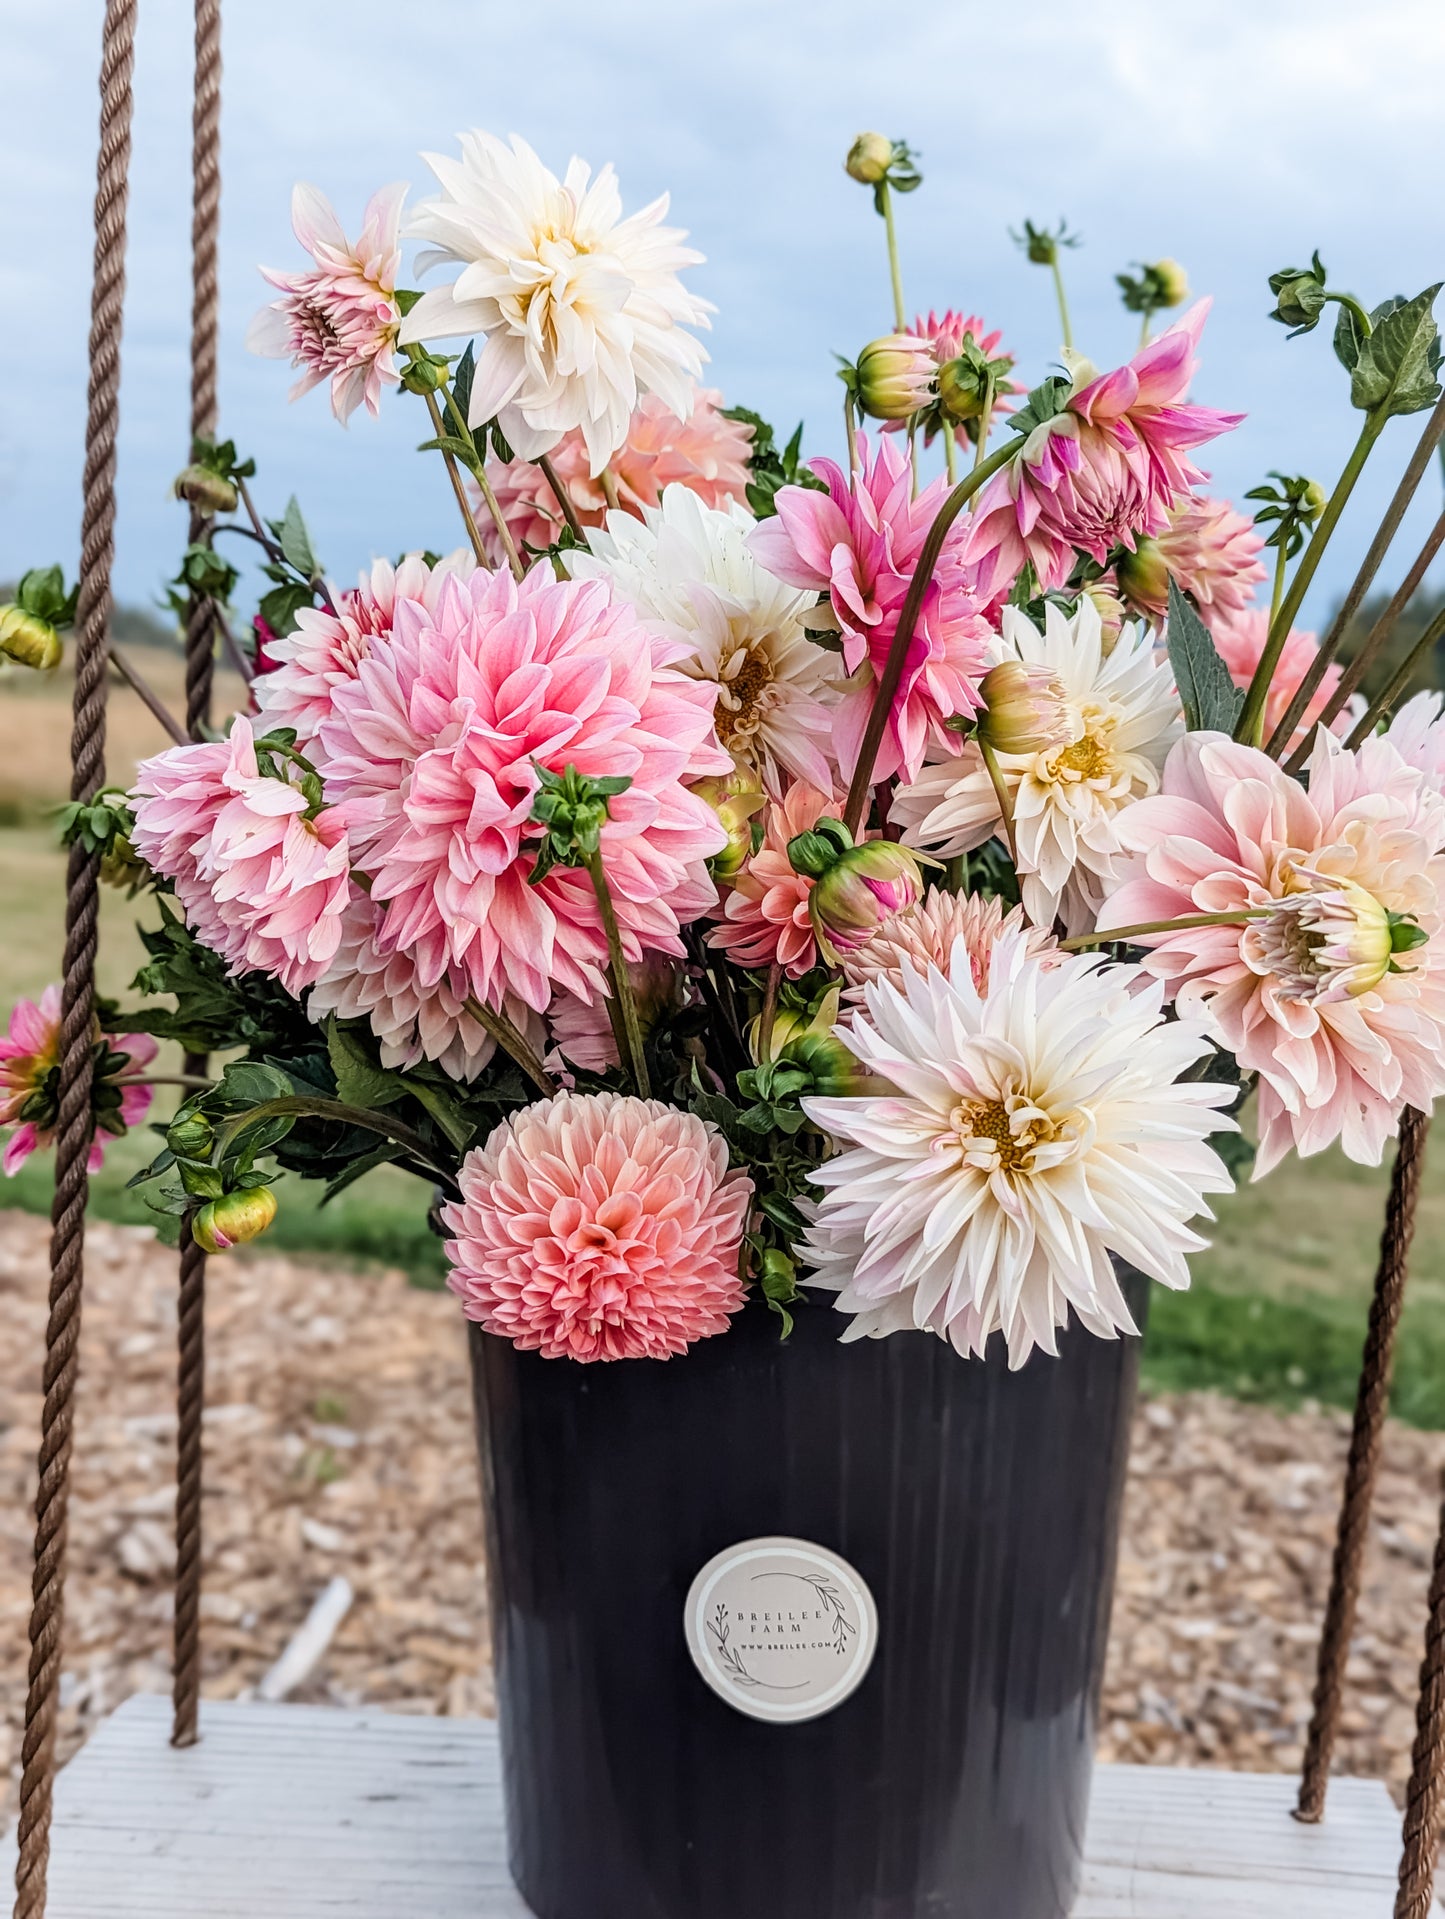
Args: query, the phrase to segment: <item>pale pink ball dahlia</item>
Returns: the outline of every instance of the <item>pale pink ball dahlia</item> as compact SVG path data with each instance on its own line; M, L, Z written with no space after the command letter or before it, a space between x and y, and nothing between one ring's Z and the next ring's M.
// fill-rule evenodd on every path
M827 492L787 486L776 494L777 516L762 523L751 536L752 551L763 566L786 583L828 593L841 637L844 663L854 679L835 712L834 744L841 769L851 773L922 546L949 489L941 477L914 499L907 451L885 437L873 448L859 435L860 469L854 484L838 465L823 458L812 463ZM956 523L949 531L922 603L897 695L873 770L873 778L916 777L930 741L956 745L944 724L951 716L971 716L981 708L978 685L989 663L990 624L964 557L965 533Z
M1136 854L1099 916L1099 930L1211 914L1239 914L1239 922L1138 936L1147 969L1161 979L1183 1015L1203 1018L1213 1037L1259 1079L1260 1144L1255 1176L1265 1174L1292 1146L1307 1156L1340 1139L1348 1158L1376 1164L1405 1104L1429 1110L1445 1081L1445 800L1380 737L1351 753L1320 729L1309 762L1309 791L1264 754L1218 734L1190 733L1169 754L1160 795L1141 800L1120 817L1120 837Z
M293 192L292 221L296 238L313 257L313 268L290 274L262 268L263 277L283 295L255 314L246 337L251 352L289 360L301 373L289 396L296 399L326 378L330 381L333 413L344 424L359 403L378 415L383 388L399 383L394 358L401 316L395 293L401 255L398 240L405 185L383 188L368 201L361 233L354 245L347 238L327 198L314 187L299 183Z
M424 987L419 980L416 956L406 946L383 951L377 940L384 910L356 886L343 918L342 937L333 960L312 989L305 1006L309 1017L318 1023L333 1013L344 1019L366 1018L379 1042L380 1062L388 1068L407 1069L426 1059L434 1062L455 1079L472 1082L497 1050L493 1038L465 1007L469 989L460 967ZM540 1016L520 1001L509 996L502 1009L538 1053L546 1038Z
M287 726L296 730L299 749L308 751L322 719L330 712L333 689L355 678L358 661L366 655L374 638L390 634L398 603L409 599L434 613L444 580L454 575L465 580L478 569L470 549L461 549L431 565L418 554L408 554L396 565L381 558L362 573L357 587L336 593L334 612L324 608L303 608L297 613L295 630L284 638L272 634L267 642L265 672L255 686L255 700L266 726Z
M344 816L332 806L316 808L290 776L271 777L259 767L251 722L238 715L227 739L174 748L141 764L130 797L135 819L134 846L155 872L171 880L188 923L201 941L223 955L235 972L258 970L272 975L293 995L317 980L340 946L342 916L349 896L350 849Z
M808 901L817 881L794 870L787 851L789 841L812 828L824 814L832 814L837 803L829 796L799 781L791 787L781 802L770 802L764 815L764 840L732 882L723 902L721 922L709 933L709 944L726 953L738 965L751 968L780 964L789 977L799 978L818 963L818 949Z
M1133 550L1140 536L1156 536L1167 528L1170 508L1206 476L1188 458L1189 451L1239 424L1244 417L1186 403L1185 396L1196 365L1195 351L1210 304L1206 299L1140 350L1127 365L1099 377L1087 362L1077 362L1075 385L1061 410L1032 431L1016 456L980 494L968 526L966 557L979 568L979 590L991 594L1015 581L1025 562L1032 562L1042 591L1054 591L1067 583L1079 550L1103 564L1115 545Z
M699 387L694 393L691 417L679 418L655 395L646 395L633 412L625 442L608 464L616 486L618 508L640 517L644 508L657 507L668 484L683 484L711 509L745 501L753 428L723 416L720 392ZM506 464L491 460L487 473L516 544L542 551L557 540L566 523L554 491L538 464L519 458ZM553 467L583 527L603 526L609 508L600 478L593 478L588 453L580 431L567 434L550 456ZM477 521L496 565L503 561L502 546L488 515L479 512Z
M841 958L845 982L844 1009L864 1006L864 987L882 977L901 987L905 967L924 974L932 967L948 974L958 963L956 949L960 940L976 990L987 993L990 953L1005 932L1020 931L1031 955L1057 951L1056 941L1045 929L1027 926L1019 906L1007 911L1005 902L997 896L958 893L934 886L914 905L885 919L866 942Z
M1266 608L1253 608L1215 621L1211 634L1236 686L1247 690L1261 657L1269 631L1270 617ZM1276 664L1266 698L1263 735L1267 741L1279 723L1319 651L1315 633L1292 628ZM1291 747L1308 737L1342 677L1342 667L1334 663L1328 666L1291 739ZM1357 695L1331 723L1331 730L1344 737L1351 730L1360 708Z
M20 998L13 1009L7 1034L0 1037L0 1127L13 1127L0 1164L6 1176L14 1176L32 1153L53 1144L58 1123L62 1001L60 985L47 985L38 1002ZM97 1059L92 1086L95 1127L87 1167L92 1174L101 1168L105 1146L145 1118L154 1097L154 1088L136 1082L157 1055L157 1042L147 1034L108 1034Z
M558 581L544 564L518 584L506 572L447 578L433 611L414 601L398 602L391 636L375 638L353 681L336 687L318 738L327 792L349 821L354 859L383 915L376 939L381 953L410 950L423 991L447 979L494 1008L509 994L544 1012L556 986L587 998L602 987L607 946L594 890L585 871L559 868L530 885L540 827L531 820L539 764L552 772L630 778L630 788L612 799L601 851L626 955L633 961L649 950L682 954L679 928L712 906L717 893L704 864L727 840L713 811L682 782L732 768L712 733L713 688L673 670L685 650L675 639L644 629L632 607L611 600L606 583Z
M1169 511L1167 524L1155 539L1140 539L1133 555L1126 554L1119 567L1119 579L1130 605L1159 626L1166 614L1170 578L1195 601L1207 626L1248 616L1256 586L1268 576L1260 557L1265 544L1252 521L1225 501L1191 493Z
M514 1114L464 1161L460 1174L461 1202L442 1209L452 1270L448 1283L469 1318L523 1350L582 1361L671 1357L701 1339L724 1331L745 1300L740 1248L754 1189L745 1173L729 1170L727 1147L718 1130L694 1115L663 1104L607 1093L585 1096L563 1093Z

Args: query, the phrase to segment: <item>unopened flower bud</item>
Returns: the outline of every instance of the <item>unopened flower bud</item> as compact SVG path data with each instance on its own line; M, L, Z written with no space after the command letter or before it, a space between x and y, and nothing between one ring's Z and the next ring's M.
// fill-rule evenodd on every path
M978 687L986 709L977 716L977 738L996 751L1014 754L1030 754L1069 744L1076 730L1069 715L1064 687L1052 670L1018 660L1006 660L988 670Z
M267 1230L276 1217L278 1205L274 1192L268 1185L237 1190L199 1208L191 1221L192 1238L207 1254L216 1254L256 1238Z
M1328 501L1328 496L1322 485L1316 480L1307 480L1301 499L1302 512L1312 526L1318 520Z
M1141 535L1134 551L1123 550L1116 561L1115 573L1124 601L1155 620L1161 618L1168 604L1170 576L1163 551L1154 539Z
M1269 315L1297 333L1311 331L1317 324L1326 302L1327 274L1317 250L1308 269L1287 268L1269 276L1269 287L1276 297L1276 306Z
M922 896L923 884L917 855L898 843L879 839L848 848L823 873L808 895L809 916L823 958L836 965L840 954L859 947L889 915L915 903Z
M204 1159L209 1156L214 1142L214 1130L210 1121L202 1112L182 1114L172 1121L166 1132L166 1145L179 1157L191 1159Z
M102 856L99 871L101 881L115 888L133 889L141 885L148 877L149 869L136 853L127 835L117 833Z
M1083 589L1083 596L1093 604L1100 617L1101 629L1101 649L1105 659L1111 654L1118 640L1127 616L1127 610L1122 599L1106 578L1091 583Z
M55 670L63 656L63 644L54 626L38 616L12 604L0 607L0 652L17 663L42 671Z
M1167 257L1148 265L1145 270L1152 278L1156 294L1156 301L1159 306L1171 308L1181 305L1189 296L1189 286L1186 271L1177 261Z
M728 844L708 861L709 870L715 879L726 881L735 877L753 850L753 818L766 805L766 796L756 774L750 769L739 767L730 775L706 778L693 784L690 790L712 808L728 836Z
M194 464L185 468L176 478L173 489L175 496L188 502L207 515L230 513L238 506L238 489L226 476L203 464Z
M884 179L893 160L894 144L893 140L876 132L864 132L857 136L851 146L844 166L849 176L860 183L875 186Z
M945 363L937 372L937 393L939 410L948 421L960 424L980 418L984 410L989 382L987 373L981 371L974 360L962 355Z
M809 1031L790 1042L783 1050L781 1058L807 1070L812 1078L812 1092L823 1097L851 1097L868 1090L875 1083L853 1053L835 1035Z
M931 342L911 334L897 333L875 340L861 351L851 381L860 407L866 415L880 420L905 421L931 403L937 369Z

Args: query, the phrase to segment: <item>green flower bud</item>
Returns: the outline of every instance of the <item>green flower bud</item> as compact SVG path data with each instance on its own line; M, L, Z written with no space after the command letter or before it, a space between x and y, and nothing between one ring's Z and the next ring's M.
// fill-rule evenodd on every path
M825 1097L855 1097L877 1084L843 1042L831 1034L822 1034L811 1031L789 1042L780 1056L789 1063L802 1067L812 1075L812 1092Z
M278 1204L273 1190L266 1185L238 1190L202 1206L191 1219L192 1238L207 1254L216 1254L256 1238L267 1230L277 1216Z
M1107 658L1112 652L1121 632L1126 616L1126 608L1122 599L1105 580L1099 580L1084 587L1082 596L1091 601L1099 614L1101 623L1101 644L1103 655Z
M176 478L173 488L175 496L195 506L207 515L230 513L236 509L239 499L238 489L226 476L203 464L193 464L185 468Z
M1157 305L1169 308L1180 306L1189 297L1190 289L1185 269L1175 260L1167 257L1146 266L1145 271L1152 277L1158 293Z
M1070 744L1076 730L1069 714L1064 686L1049 669L1014 659L1001 662L986 673L978 688L987 708L977 716L977 737L996 751L1017 754L1035 753Z
M178 1116L166 1130L166 1144L179 1158L204 1159L208 1157L214 1143L214 1129L209 1119L199 1111Z
M1327 273L1317 250L1308 269L1287 268L1269 276L1269 288L1276 297L1276 305L1269 316L1294 330L1296 334L1311 331L1317 325L1326 301Z
M895 144L892 139L875 132L864 132L857 136L851 146L845 162L845 168L850 177L861 184L876 186L884 179L893 160Z
M900 844L880 838L846 849L822 875L808 895L809 916L820 951L830 964L839 964L839 956L863 944L884 918L917 902L923 891L922 874L916 854Z
M58 667L63 656L63 644L54 626L38 616L12 604L0 608L0 652L17 663L41 671L51 671Z
M1170 577L1164 555L1154 538L1139 537L1134 552L1125 550L1120 553L1115 568L1116 578L1124 600L1154 618L1167 606Z
M708 861L709 870L715 879L726 881L734 878L754 849L752 820L766 804L766 797L756 773L751 768L737 767L731 775L702 779L689 789L713 809L728 836L728 844Z
M856 366L843 374L864 414L880 420L906 421L929 405L933 397L937 368L931 342L911 334L897 333L873 341L861 351Z
M102 856L99 869L100 877L105 884L120 889L136 889L149 878L149 869L136 853L130 839L122 833L116 833Z

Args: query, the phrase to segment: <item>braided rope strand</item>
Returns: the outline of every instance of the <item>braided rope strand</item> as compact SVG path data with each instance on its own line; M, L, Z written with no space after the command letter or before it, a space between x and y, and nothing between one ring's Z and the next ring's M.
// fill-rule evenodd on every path
M1443 1505L1431 1580L1411 1776L1407 1792L1395 1919L1428 1919L1432 1910L1443 1783L1445 1779L1445 1509Z
M72 1432L82 1292L84 1218L88 1194L88 1162L94 1128L91 1093L100 860L77 846L71 850L67 880L55 1196L52 1211L51 1270L36 1511L36 1539L16 1871L15 1919L42 1919L46 1905ZM115 476L137 0L107 0L102 41L100 135L95 206L95 243L72 739L72 799L88 800L104 779L105 705L115 513Z
M175 1597L173 1652L173 1745L186 1747L197 1741L201 1666L200 1611L202 1568L203 1417L205 1394L205 1256L186 1225L182 1235L179 1274L177 1410L178 1414ZM193 147L191 437L214 437L217 422L218 276L218 229L220 205L221 0L196 0ZM204 739L210 720L217 626L214 604L208 596L190 596L186 640L186 724L192 739ZM211 541L213 521L193 510L189 530L191 543ZM183 1068L189 1074L205 1073L204 1056L187 1056Z
M1328 1597L1319 1650L1313 1709L1295 1818L1313 1824L1323 1817L1331 1762L1341 1719L1345 1671L1356 1617L1369 1524L1380 1463L1384 1425L1388 1408L1395 1341L1402 1309L1420 1189L1428 1116L1407 1107L1401 1117L1361 1368Z

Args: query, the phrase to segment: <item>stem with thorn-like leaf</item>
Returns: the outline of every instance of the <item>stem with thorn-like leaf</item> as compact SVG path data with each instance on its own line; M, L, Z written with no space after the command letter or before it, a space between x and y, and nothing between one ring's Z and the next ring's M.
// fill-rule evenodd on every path
M609 954L609 976L613 999L620 1017L622 1050L631 1069L637 1094L644 1099L650 1098L651 1090L642 1032L621 937L600 848L587 857L586 868L591 880L601 916Z
M514 578L521 580L526 569L485 470L485 457L483 452L478 452L469 467L491 518ZM440 389L456 436L476 447L471 431L457 404L449 383L443 378ZM468 504L465 509L470 531L475 527Z

